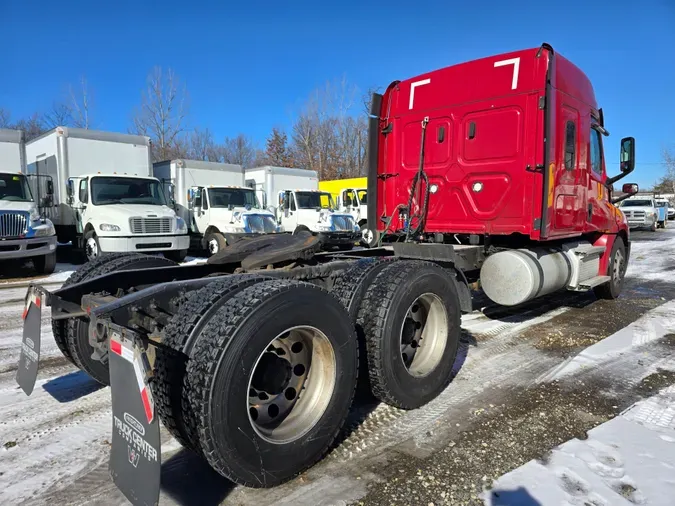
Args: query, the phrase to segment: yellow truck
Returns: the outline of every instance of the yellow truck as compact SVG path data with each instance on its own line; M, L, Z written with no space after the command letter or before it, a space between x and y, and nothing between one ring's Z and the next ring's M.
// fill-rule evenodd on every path
M350 214L361 229L366 228L367 220L367 177L355 178L321 181L319 183L319 190L331 193L336 204L337 209L343 212Z

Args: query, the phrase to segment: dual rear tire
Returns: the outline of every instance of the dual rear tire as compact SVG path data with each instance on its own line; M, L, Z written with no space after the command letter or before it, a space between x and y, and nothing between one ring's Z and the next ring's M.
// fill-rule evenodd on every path
M153 390L158 398L158 412L163 422L182 443L201 455L222 475L238 483L253 487L270 487L286 481L312 465L327 452L347 416L357 378L358 349L353 327L346 311L335 296L313 284L248 276L233 276L215 282L194 293L181 311L174 316L170 325L183 326L186 339L174 341L176 358L184 363L181 373L176 368L157 375Z

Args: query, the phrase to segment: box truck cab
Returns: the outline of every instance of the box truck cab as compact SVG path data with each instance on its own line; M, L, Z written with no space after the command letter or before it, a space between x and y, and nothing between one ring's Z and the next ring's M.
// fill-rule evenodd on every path
M185 258L189 244L186 225L169 206L158 180L152 177L150 141L148 137L82 129L58 127L26 144L27 170L33 190L44 214L53 221L60 243L70 242L91 260L104 252L162 252L166 256L179 261Z
M188 224L192 247L204 249L211 255L217 253L223 248L244 237L250 237L261 234L274 233L278 231L275 215L268 210L263 209L254 189L244 186L244 171L241 165L180 159L154 163L152 172L161 180L176 211Z
M93 174L70 178L67 182L68 204L75 210L78 223L82 229L84 249L88 259L93 259L103 252L133 252L164 251L166 257L179 261L184 260L189 244L186 222L176 215L166 198L159 179L146 177Z
M267 166L245 170L246 185L254 189L264 206L274 213L283 231L293 233L307 231L320 236L325 246L337 246L349 250L359 238L359 228L351 215L335 211L335 204L329 192L318 192L319 182L315 171L303 169Z
M347 213L352 216L360 228L366 228L367 220L367 178L363 177L361 178L352 178L336 180L321 181L319 184L319 189L331 193L336 204L336 210Z
M21 172L25 170L25 147L23 131L0 129L0 260L19 259L31 259L37 272L43 274L48 274L54 271L56 263L56 238L54 226L50 220L41 216L26 176Z
M351 249L360 236L359 228L351 214L336 211L334 202L330 193L317 190L281 190L279 194L278 220L283 229L295 233L306 231L319 236L326 246L336 246L342 249Z

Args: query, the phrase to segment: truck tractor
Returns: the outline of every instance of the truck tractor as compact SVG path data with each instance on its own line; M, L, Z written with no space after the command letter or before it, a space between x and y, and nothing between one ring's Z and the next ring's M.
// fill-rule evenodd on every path
M0 129L0 260L31 259L35 270L40 274L50 274L55 270L57 241L54 227L51 221L40 214L25 173L25 147L23 131Z
M613 299L620 295L630 251L629 227L616 205L613 184L635 169L635 141L631 136L620 141L620 173L607 176L602 139L609 134L589 80L579 68L546 45L458 64L390 84L382 95L373 95L369 124L367 159L369 232L375 247L347 252L319 252L320 240L310 233L275 234L239 241L200 264L178 266L163 258L135 255L105 256L80 268L55 292L34 284L27 292L23 343L17 379L27 395L33 390L39 363L41 311L50 306L53 335L65 355L96 380L111 387L113 429L110 469L114 482L134 504L156 504L160 486L160 421L181 444L204 458L217 472L238 484L253 487L273 487L297 475L323 458L340 432L348 414L359 374L364 386L380 401L409 411L429 402L451 385L460 339L460 315L473 310L471 285L479 279L487 296L499 305L514 306L559 290L574 292L593 291L598 298ZM626 196L637 192L637 184L623 184Z
M209 255L213 255L242 238L278 232L279 228L274 214L268 210L262 208L253 188L245 187L244 171L241 165L191 160L174 160L156 163L152 166L154 175L162 181L176 212L189 226L192 248L206 250Z

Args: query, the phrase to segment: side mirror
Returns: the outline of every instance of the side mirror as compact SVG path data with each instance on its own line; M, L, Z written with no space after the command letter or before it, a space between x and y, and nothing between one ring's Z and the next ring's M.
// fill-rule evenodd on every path
M46 189L47 195L50 196L54 194L54 188L53 181L50 179L47 180Z
M635 139L632 137L626 137L621 140L620 157L620 169L622 173L628 173L633 171L635 166Z
M84 188L80 188L79 195L79 199L81 203L87 203L88 201L87 189L85 186Z
M353 205L352 200L350 197L345 197L344 202L344 206L346 207L350 207Z
M66 192L68 197L72 197L73 195L73 181L72 179L68 179L66 185Z
M41 207L52 207L53 205L53 200L52 195L46 195L46 196L42 198Z
M284 210L288 210L290 207L290 200L289 195L287 192L284 196L283 201L283 206Z
M622 187L622 193L627 194L633 195L639 192L639 188L638 184L634 183L624 183Z
M616 204L636 194L639 190L638 184L634 183L624 183L622 186L622 193L625 194L620 197L611 199L612 204Z

